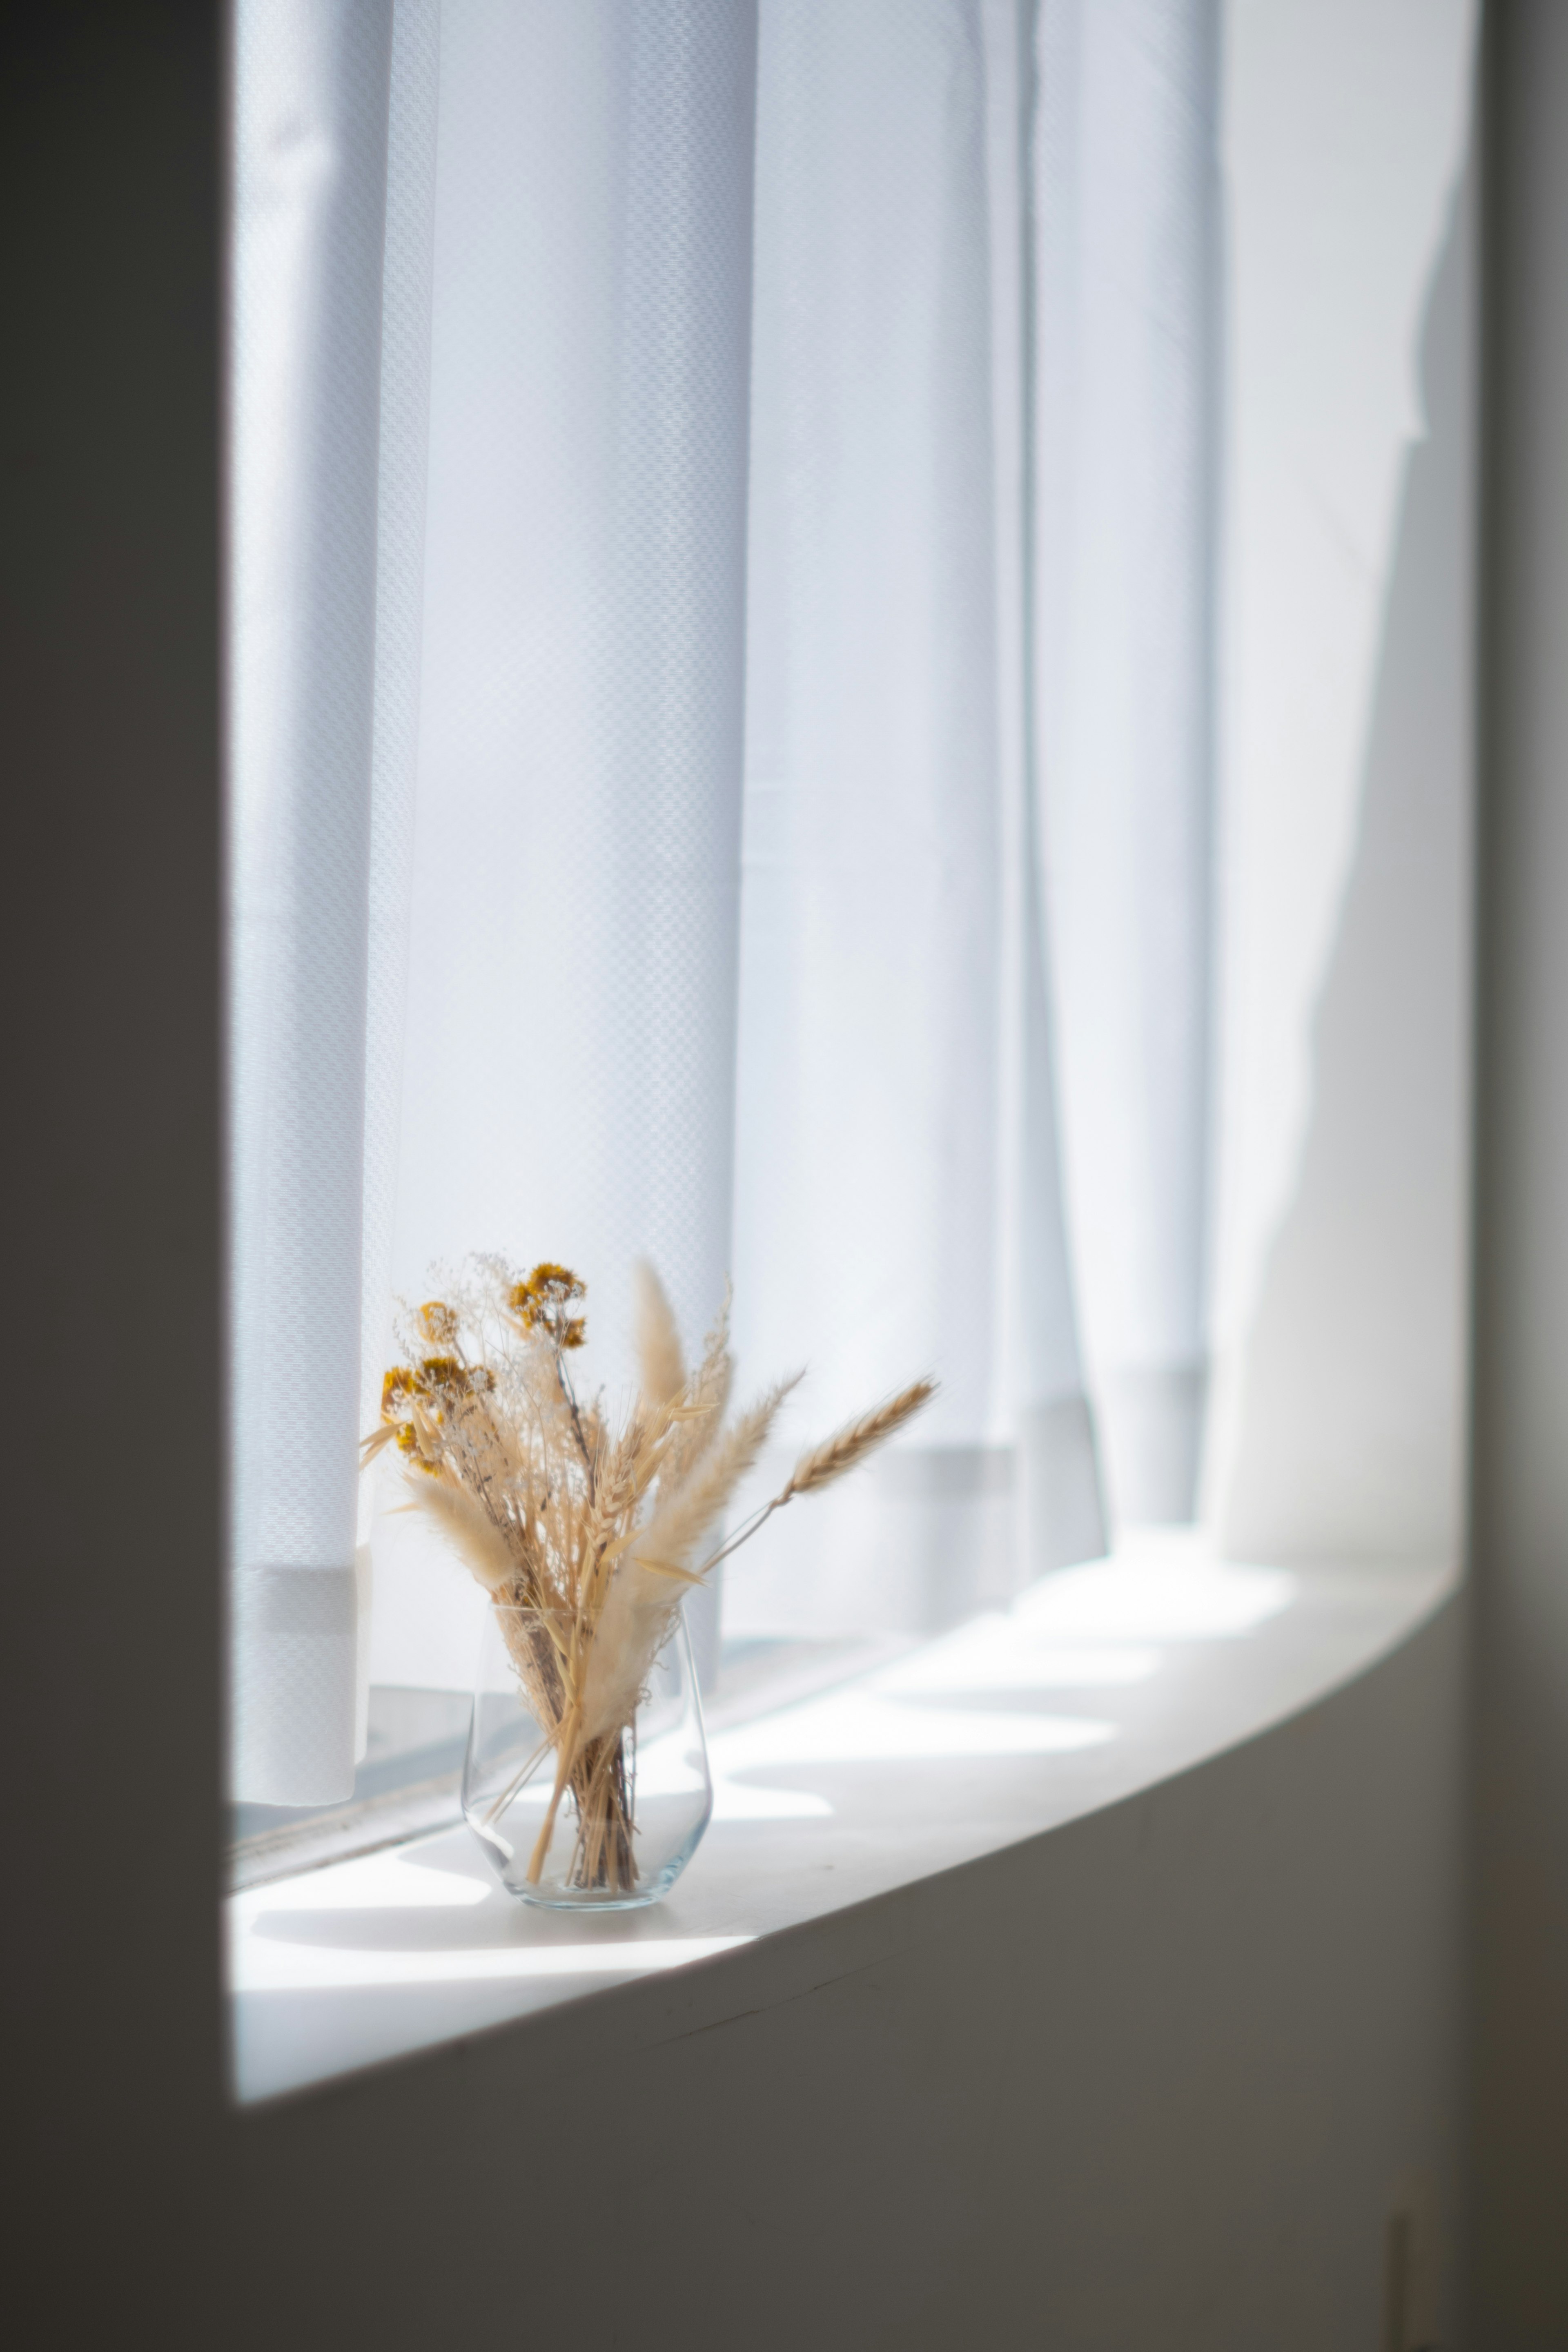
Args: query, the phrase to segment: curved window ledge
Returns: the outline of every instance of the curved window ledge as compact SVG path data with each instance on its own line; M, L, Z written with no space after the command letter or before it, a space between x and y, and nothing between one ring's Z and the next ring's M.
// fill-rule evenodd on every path
M852 1682L713 1737L716 1813L704 1844L674 1894L653 1910L589 1919L529 1912L500 1891L464 1828L238 1894L227 1905L234 2086L240 2102L266 2099L673 1970L685 1972L676 2032L689 2033L733 2013L737 1954L789 1929L796 1964L779 1976L779 1999L789 1999L800 1962L831 1974L837 1926L851 1910L1137 1796L1299 1715L1400 1647L1453 1591L1452 1569L1364 1565L1283 1571L1218 1562L1190 1537L1147 1538L1110 1559L1045 1580L1005 1613L980 1619Z

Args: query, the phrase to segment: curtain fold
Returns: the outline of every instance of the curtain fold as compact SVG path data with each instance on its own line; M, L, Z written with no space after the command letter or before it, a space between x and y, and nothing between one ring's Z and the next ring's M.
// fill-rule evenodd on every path
M1031 668L1037 720L1042 893L1050 933L1059 1045L1055 1090L1080 1308L1114 1513L1121 1520L1190 1520L1195 1509L1207 1396L1214 805L1214 585L1218 386L1218 0L1037 0L1033 173L1033 579Z
M352 1789L357 1709L356 1451L360 1374L366 1014L378 534L378 466L392 10L353 0L273 0L238 7L235 22L232 467L234 530L230 751L230 987L233 1775L235 1795L268 1802L322 1801Z
M441 37L441 0L396 0L391 56L378 458L375 677L372 739L367 988L360 1414L361 1432L375 1426L391 1340L390 1308L400 1149L422 660L435 188ZM370 1491L361 1488L359 1522L361 1546L369 1535Z
M810 1368L780 1450L931 1365L944 1382L919 1445L777 1528L731 1579L734 1622L772 1627L927 1622L943 1592L1005 1591L1011 1578L1010 1453L998 1377L1006 1269L999 1256L1004 996L1015 911L1008 901L998 714L985 60L978 8L941 0L764 0L759 95L736 1275L739 1365L754 1385L775 1365Z
M992 309L999 457L998 507L1006 566L998 605L1004 657L999 681L1005 743L1016 739L1018 822L1009 849L1021 914L1017 1001L1019 1228L1018 1521L1016 1535L1020 1571L1030 1577L1103 1554L1110 1537L1094 1415L1086 1391L1076 1291L1064 1197L1056 1076L1054 986L1042 887L1040 695L1035 657L1039 561L1038 514L1039 243L1034 185L1039 97L1036 0L988 0L987 17L993 194Z

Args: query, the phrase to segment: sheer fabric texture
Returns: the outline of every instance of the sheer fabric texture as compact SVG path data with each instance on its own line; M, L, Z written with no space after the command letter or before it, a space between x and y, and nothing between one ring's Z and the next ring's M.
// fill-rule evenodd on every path
M867 1476L783 1516L730 1577L725 1622L744 1631L930 1627L1103 1548L1115 1517L1189 1518L1197 1495L1207 1354L1219 49L1208 0L239 0L235 59L232 871L235 1793L258 1802L325 1802L349 1790L363 1681L467 1681L459 1573L356 1491L356 1439L374 1414L393 1300L474 1247L565 1259L590 1279L591 1380L625 1383L631 1261L652 1258L695 1347L732 1280L742 1381L810 1365L786 1444L931 1369L940 1402ZM718 1598L693 1629L711 1656Z

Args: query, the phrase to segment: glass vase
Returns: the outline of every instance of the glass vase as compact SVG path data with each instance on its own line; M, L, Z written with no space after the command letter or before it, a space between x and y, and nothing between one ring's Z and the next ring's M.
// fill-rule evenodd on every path
M552 1680L550 1631L538 1612L494 1604L486 1610L462 1790L465 1817L506 1889L525 1902L552 1909L627 1909L655 1902L675 1883L703 1836L712 1810L712 1792L699 1694L684 1617L679 1614L651 1668L631 1723L596 1741L562 1745L538 1692Z

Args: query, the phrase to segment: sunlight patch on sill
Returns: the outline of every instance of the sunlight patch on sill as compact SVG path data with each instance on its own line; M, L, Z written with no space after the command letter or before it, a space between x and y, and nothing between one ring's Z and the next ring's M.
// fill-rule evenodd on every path
M724 1776L785 1764L938 1760L1056 1754L1101 1744L1115 1736L1112 1724L1078 1717L994 1713L906 1706L865 1689L841 1693L721 1735L713 1744L714 1765Z
M1206 1642L1246 1637L1289 1608L1298 1592L1298 1579L1288 1571L1218 1560L1198 1530L1134 1530L1111 1559L1064 1570L1038 1583L1015 1602L1013 1621L1025 1633L1071 1642L1153 1643Z

